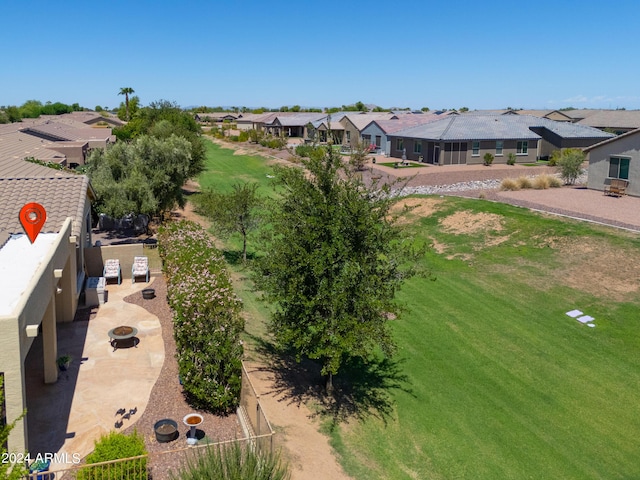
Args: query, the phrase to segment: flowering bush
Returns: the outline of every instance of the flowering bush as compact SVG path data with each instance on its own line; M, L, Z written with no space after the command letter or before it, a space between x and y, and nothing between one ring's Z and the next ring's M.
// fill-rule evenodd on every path
M239 404L241 384L241 358L243 351L239 336L245 325L240 315L241 300L235 295L220 252L214 246L211 238L203 228L193 222L182 221L172 223L159 230L159 248L167 281L168 301L173 313L174 333L177 349L177 358L184 389L190 402L196 407L220 412L230 411Z

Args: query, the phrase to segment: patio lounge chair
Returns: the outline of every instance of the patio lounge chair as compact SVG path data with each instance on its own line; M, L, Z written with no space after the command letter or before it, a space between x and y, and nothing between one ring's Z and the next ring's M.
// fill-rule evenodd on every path
M116 277L118 284L121 284L121 271L120 264L118 259L107 259L104 264L103 275L107 281Z
M145 276L147 282L149 282L149 272L148 257L144 256L136 256L132 265L132 283L134 283L137 276Z

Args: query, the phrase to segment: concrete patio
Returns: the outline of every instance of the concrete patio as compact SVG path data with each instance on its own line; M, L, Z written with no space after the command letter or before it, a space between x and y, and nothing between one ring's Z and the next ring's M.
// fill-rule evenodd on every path
M105 433L118 428L123 430L136 422L147 405L151 391L160 373L165 356L161 327L158 318L139 306L124 302L124 298L154 284L152 277L150 282L131 283L127 278L119 285L111 283L107 285L107 302L68 324L57 324L58 355L68 354L74 357L69 370L60 372L57 383L48 385L43 382L42 341L41 335L36 339L25 361L26 367L27 422L29 451L32 457L38 454L57 453L68 458L68 463L51 464L51 470L70 468L74 458L83 458L93 450L95 440ZM109 341L108 331L120 325L129 325L138 329L139 343L114 350ZM122 419L122 414L116 414L121 409L136 411L127 419Z

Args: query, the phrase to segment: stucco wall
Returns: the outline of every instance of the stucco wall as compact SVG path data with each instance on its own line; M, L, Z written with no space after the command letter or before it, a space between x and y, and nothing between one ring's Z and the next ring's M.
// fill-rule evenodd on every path
M38 268L11 316L0 318L0 327L2 331L0 338L0 370L5 376L6 413L8 422L15 420L26 409L24 362L27 354L33 343L33 338L27 336L26 329L27 325L42 325L38 335L43 335L45 374L43 381L53 382L57 379L56 352L56 309L65 312L69 310L56 308L56 302L73 302L75 291L73 280L65 277L66 273L75 277L75 272L64 272L73 266L70 257L75 256L75 242L70 242L72 223L69 217L65 222L56 240ZM25 419L17 424L9 439L9 449L24 452L27 444ZM63 269L63 278L58 278L53 272ZM57 293L59 285L63 291ZM46 321L47 327L43 328Z
M153 249L144 248L142 243L135 244L113 245L108 245L97 247L90 247L85 249L85 258L87 273L88 277L97 277L102 276L105 259L119 259L121 269L122 279L131 279L131 270L133 262L135 256L147 256L149 260L149 264L151 273L157 273L161 271L161 263L157 253L157 249Z
M609 171L610 164L609 159L612 156L630 157L629 174L629 185L627 189L627 194L635 196L640 196L640 132L639 132L602 145L593 149L589 153L588 188L603 191L605 184L610 184Z

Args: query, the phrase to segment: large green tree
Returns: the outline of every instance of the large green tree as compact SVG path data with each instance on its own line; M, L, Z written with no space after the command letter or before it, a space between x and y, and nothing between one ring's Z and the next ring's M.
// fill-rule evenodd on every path
M119 142L106 150L97 149L92 152L87 164L87 171L97 195L97 208L99 212L118 217L131 212L153 215L162 215L176 206L184 206L185 200L182 188L193 170L190 142L173 134L166 138L158 138L147 135L143 135L130 143Z
M127 141L132 140L142 135L148 135L160 138L166 138L172 134L186 139L191 145L190 152L191 156L189 177L195 176L203 170L206 153L204 142L201 136L202 132L200 125L195 120L193 114L183 110L175 103L164 100L160 100L138 110L128 123L122 127L113 130L119 141Z
M327 390L332 388L332 379L347 357L358 357L368 362L379 349L388 356L394 353L395 346L388 324L389 319L398 314L399 308L393 297L404 280L413 273L411 257L420 254L390 217L390 207L394 200L390 197L388 189L367 188L358 176L345 167L339 155L331 149L320 149L318 154L302 161L306 169L279 167L275 168L277 182L282 188L283 193L270 219L270 241L267 255L258 260L256 282L275 307L270 327L277 344L284 349L292 349L298 358L307 357L320 360L323 374L327 376Z

